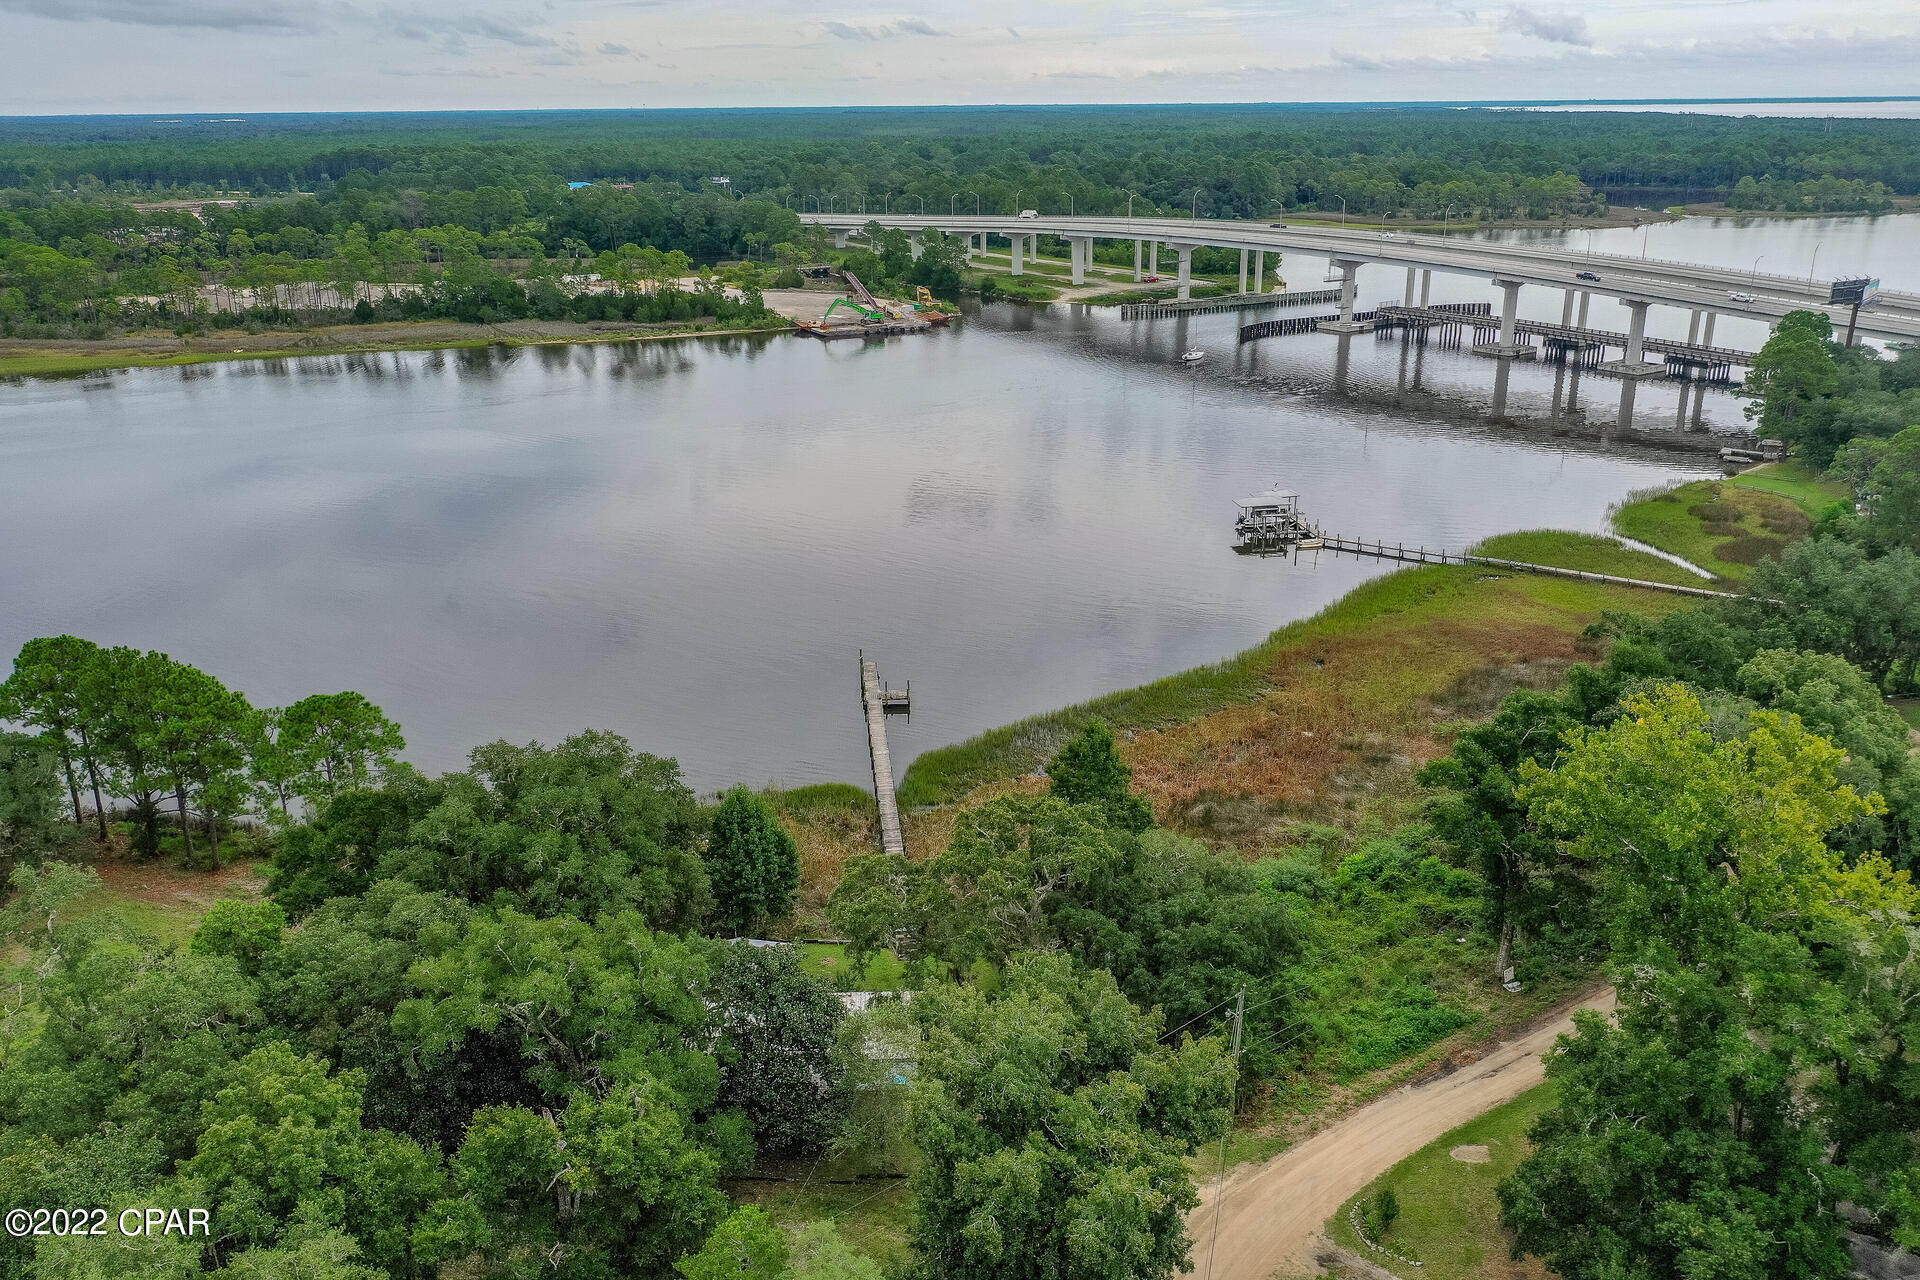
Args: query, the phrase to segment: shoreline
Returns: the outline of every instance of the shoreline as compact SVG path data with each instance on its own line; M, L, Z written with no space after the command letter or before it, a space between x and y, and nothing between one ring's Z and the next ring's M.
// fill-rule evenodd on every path
M217 350L201 348L144 351L123 345L139 334L117 339L48 339L77 347L34 347L32 339L0 339L0 380L73 377L116 369L183 367L213 362L468 349L651 342L735 336L771 335L794 332L794 325L783 317L781 324L743 328L682 327L667 331L635 330L570 334L496 332L495 326L471 325L478 333L442 336L386 334L349 340ZM332 326L288 332L289 338L312 337L352 326ZM261 336L236 332L231 341ZM219 341L217 333L205 340Z

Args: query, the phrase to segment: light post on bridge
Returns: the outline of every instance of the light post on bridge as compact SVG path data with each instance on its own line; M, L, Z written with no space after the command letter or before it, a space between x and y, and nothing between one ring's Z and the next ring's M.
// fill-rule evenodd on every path
M1339 200L1342 206L1342 220L1341 224L1344 232L1347 222L1347 200L1342 196L1335 196Z
M903 194L903 198L909 195L920 201L920 206L919 213L923 218L925 215L925 204L924 197L916 193L909 192Z
M1757 283L1757 268L1760 261L1764 260L1765 254L1757 256L1750 271L1750 288L1756 287Z
M1200 188L1196 187L1192 193L1192 197L1190 201L1190 221L1197 221L1197 198Z
M1074 208L1074 202L1071 193L1065 193L1069 204L1069 213L1070 217L1076 216Z
M1447 232L1450 216L1453 208L1450 204L1445 207L1443 214L1443 237Z
M1808 280L1809 288L1813 285L1814 278L1818 255L1824 241L1817 242L1810 264Z
M1019 199L1022 189L1015 188L1012 211L1016 218L1020 211L1019 206Z

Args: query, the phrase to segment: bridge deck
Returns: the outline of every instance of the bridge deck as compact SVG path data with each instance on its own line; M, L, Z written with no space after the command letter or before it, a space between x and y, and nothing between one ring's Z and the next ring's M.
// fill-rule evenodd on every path
M1517 318L1514 325L1516 333L1572 343L1626 349L1628 334ZM1646 337L1641 341L1644 350L1663 355L1673 355L1707 364L1750 366L1754 353L1673 339ZM1383 306L1378 309L1378 316L1404 323L1459 323L1460 315L1443 313L1437 308ZM1473 321L1481 329L1498 328L1498 320L1486 312Z

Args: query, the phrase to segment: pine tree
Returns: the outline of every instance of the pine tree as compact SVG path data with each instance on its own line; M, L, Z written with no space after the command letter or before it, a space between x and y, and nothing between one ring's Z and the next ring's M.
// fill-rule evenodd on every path
M1120 758L1112 731L1105 721L1096 718L1057 753L1047 766L1051 794L1075 805L1094 805L1103 810L1110 825L1131 832L1143 831L1154 825L1151 807L1147 800L1130 792L1131 770Z

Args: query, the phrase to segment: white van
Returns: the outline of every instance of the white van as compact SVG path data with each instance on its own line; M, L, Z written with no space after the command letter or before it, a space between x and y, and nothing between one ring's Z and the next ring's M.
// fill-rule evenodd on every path
M1039 217L1037 210L1029 209L1019 211L1018 218L1023 220L1036 219Z

